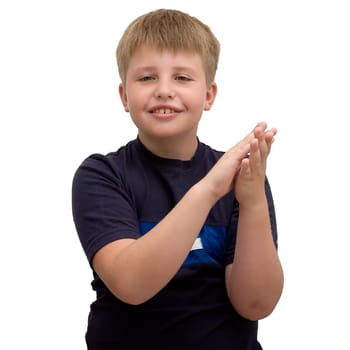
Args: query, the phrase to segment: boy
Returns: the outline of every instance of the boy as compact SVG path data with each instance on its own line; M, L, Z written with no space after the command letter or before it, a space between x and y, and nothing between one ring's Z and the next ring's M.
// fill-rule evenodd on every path
M267 158L277 129L267 130L266 123L260 123L241 141L225 153L216 151L198 141L197 129L202 113L210 109L216 97L217 87L214 81L220 49L219 43L209 28L197 19L179 11L161 9L141 16L131 23L122 36L117 49L117 60L121 81L119 92L125 111L129 113L138 130L137 138L115 152L105 155L95 154L87 158L78 169L73 180L73 215L80 240L93 270L94 279L92 285L98 297L91 307L86 338L89 350L135 349L191 349L195 346L202 350L225 349L250 350L261 349L257 339L257 320L270 314L279 300L283 286L283 273L276 250L277 236L273 200L265 174Z

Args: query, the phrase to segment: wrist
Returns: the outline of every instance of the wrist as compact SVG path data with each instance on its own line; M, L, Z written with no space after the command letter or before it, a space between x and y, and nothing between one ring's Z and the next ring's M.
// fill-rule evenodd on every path
M258 210L266 209L267 205L267 201L265 192L261 194L255 194L252 196L242 198L244 199L239 200L237 199L239 203L241 209Z
M198 200L202 202L207 204L210 208L214 206L215 204L221 197L214 188L213 189L204 177L202 180L201 180L192 187L191 190L198 198Z

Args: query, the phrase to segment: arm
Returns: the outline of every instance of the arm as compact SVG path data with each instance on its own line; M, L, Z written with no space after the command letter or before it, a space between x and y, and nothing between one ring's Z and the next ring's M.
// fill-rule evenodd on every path
M114 295L125 302L136 305L145 302L162 289L178 271L189 252L213 204L213 200L208 196L207 192L202 190L203 184L199 183L191 188L167 216L145 235L136 240L128 239L122 239L108 244L99 250L93 259L93 268Z
M136 240L128 239L119 240L108 244L99 250L95 255L92 262L93 268L113 294L125 302L132 304L139 304L148 300L162 289L178 271L192 247L211 209L218 199L232 189L234 175L237 171L242 160L249 150L249 142L255 136L251 133L239 143L224 154L210 172L200 181L191 188L171 211L153 228L145 235Z
M108 244L97 252L92 262L94 269L110 290L119 298L125 302L132 304L139 304L148 300L161 290L178 271L189 252L210 210L217 201L232 189L236 172L241 166L242 160L250 149L252 143L256 138L256 129L260 130L265 135L266 124L262 123L257 128L240 142L225 153L204 178L191 188L167 216L145 235L136 240L124 239ZM228 290L231 291L231 283L228 283ZM236 294L233 288L232 295ZM232 273L232 278L236 278Z
M255 140L251 142L250 158L243 160L241 169L237 177L235 185L236 197L240 204L234 262L226 267L226 281L228 294L232 304L241 315L252 320L256 320L265 317L272 312L280 297L283 287L283 272L272 237L268 205L264 186L265 180L266 161L273 139L273 134L263 135L259 129Z

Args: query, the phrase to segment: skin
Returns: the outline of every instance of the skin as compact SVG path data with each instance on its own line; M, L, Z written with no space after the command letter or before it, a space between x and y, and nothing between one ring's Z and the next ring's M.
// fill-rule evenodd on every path
M211 209L218 200L234 188L236 197L240 204L240 209L234 262L226 267L226 283L228 296L234 308L244 317L251 320L261 319L272 312L280 297L283 287L283 271L273 242L264 185L267 160L277 129L268 129L265 122L257 124L251 132L223 155L205 177L192 187L169 213L148 233L138 239L122 239L108 244L99 250L93 259L93 266L96 272L115 296L127 303L135 305L143 303L155 295L174 277L192 248L193 244ZM164 50L160 51L150 47L142 47L134 55L129 63L126 80L119 88L120 97L125 109L129 113L139 132L139 137L146 147L158 156L186 160L191 159L197 148L197 127L203 112L210 110L216 96L217 88L214 82L208 84L205 79L205 72L200 56L194 53L180 51L175 53ZM249 151L249 159L245 158Z
M217 88L214 82L208 85L203 74L204 70L202 62L199 56L193 53L183 52L175 54L167 51L162 51L141 47L130 60L125 85L121 85L119 89L121 99L125 109L130 115L138 130L139 137L146 147L156 154L164 157L187 160L193 156L197 147L197 128L203 112L209 110L215 98ZM159 113L170 109L172 113Z

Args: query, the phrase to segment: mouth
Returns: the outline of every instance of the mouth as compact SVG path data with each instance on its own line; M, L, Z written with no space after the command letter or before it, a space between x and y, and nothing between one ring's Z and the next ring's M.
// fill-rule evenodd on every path
M156 114L169 114L178 113L179 111L174 109L168 108L156 108L158 109L154 109L150 111L151 113Z
M155 106L149 110L149 111L153 117L162 120L168 120L172 119L177 116L181 113L181 110L173 106L167 105L157 105L159 106Z

